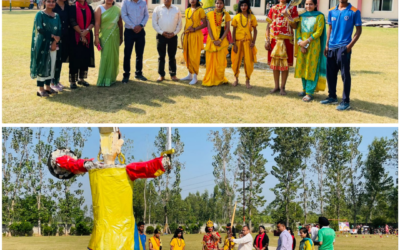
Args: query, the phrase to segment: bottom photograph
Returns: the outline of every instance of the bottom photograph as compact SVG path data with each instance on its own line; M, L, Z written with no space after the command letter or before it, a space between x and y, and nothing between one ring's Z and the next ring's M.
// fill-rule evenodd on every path
M61 250L69 249L104 250L128 249L135 250L313 250L318 248L325 250L398 249L398 128L347 127L41 127L2 127L2 249Z

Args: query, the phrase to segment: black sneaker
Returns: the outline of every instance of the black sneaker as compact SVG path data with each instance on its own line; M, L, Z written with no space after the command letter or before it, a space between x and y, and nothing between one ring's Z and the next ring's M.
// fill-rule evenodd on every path
M135 76L135 79L143 81L147 81L147 78L142 75L138 76Z
M86 87L89 87L90 85L88 82L84 81L78 81L78 84Z
M129 78L130 77L124 77L122 81L122 83L126 84L127 82L128 84Z
M70 83L70 89L77 89L77 85L74 83Z

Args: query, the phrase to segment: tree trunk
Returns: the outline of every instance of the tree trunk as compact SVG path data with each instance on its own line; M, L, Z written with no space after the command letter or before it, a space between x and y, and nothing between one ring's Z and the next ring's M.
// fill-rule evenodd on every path
M146 200L146 187L147 179L145 179L144 184L144 208L143 221L145 224L146 216L147 203Z

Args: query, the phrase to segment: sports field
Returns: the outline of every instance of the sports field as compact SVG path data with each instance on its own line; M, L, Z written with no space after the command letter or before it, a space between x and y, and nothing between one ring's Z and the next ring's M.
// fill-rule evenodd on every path
M60 237L53 236L49 237L17 237L7 238L3 237L3 250L23 250L27 249L32 250L82 250L86 249L90 238L89 236L64 236ZM347 237L341 236L337 238L334 247L337 250L356 250L373 249L398 250L398 238L393 236L380 238L379 236L367 236L363 239L360 235L356 238L354 237ZM201 244L203 235L195 234L197 235L184 235L186 245L185 250L201 250L202 245ZM273 234L269 234L270 242L270 250L275 250L277 245L278 237L274 237ZM168 244L172 236L168 235L169 236L162 236L163 249L169 250ZM296 250L301 239L298 235L296 238L297 243ZM225 237L224 233L221 237ZM219 247L223 247L221 243Z
M29 72L31 38L33 21L36 10L2 11L3 29L3 69L2 73L3 87L3 123L10 123L398 123L398 29L364 28L363 33L352 54L352 110L341 113L335 110L336 106L321 106L318 101L326 98L327 92L316 94L316 99L311 103L305 103L296 95L302 88L300 80L293 77L293 69L290 74L287 86L288 95L268 94L274 86L272 72L267 65L267 53L264 48L264 38L266 23L260 23L258 27L259 35L257 40L258 60L252 78L253 89L246 89L244 70L240 76L240 84L237 88L230 85L210 88L202 87L201 82L205 73L205 67L201 68L197 85L191 86L186 82L165 81L157 84L157 57L155 33L149 20L146 29L146 45L144 59L144 75L150 80L146 82L134 81L132 75L130 83L124 85L119 82L111 88L99 88L95 86L97 78L100 56L96 50L95 54L97 68L89 70L88 82L93 85L88 88L82 88L72 91L68 89L64 92L49 98L40 98L36 96L36 81L31 79ZM61 82L68 87L68 64L64 64ZM120 48L120 73L117 80L122 81L123 44ZM187 72L183 64L178 64L178 77L185 77ZM233 82L234 78L231 68L226 68L226 74L229 81ZM341 96L342 83L340 79L337 95ZM180 62L182 50L178 50L177 58ZM134 56L133 52L132 65L134 66Z

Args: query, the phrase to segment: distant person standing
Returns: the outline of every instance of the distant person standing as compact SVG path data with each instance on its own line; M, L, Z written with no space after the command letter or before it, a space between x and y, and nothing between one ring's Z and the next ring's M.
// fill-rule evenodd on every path
M276 250L292 250L293 244L293 240L291 234L286 230L286 226L284 222L283 221L279 221L277 224L278 231L281 232L278 242L278 246Z
M256 237L253 243L254 248L257 250L268 250L269 238L265 231L265 227L261 225L260 227L259 225L259 233Z
M145 36L146 34L144 28L149 18L147 3L145 0L124 0L122 4L121 13L122 18L125 23L124 40L125 38L124 59L124 65L123 63L124 73L122 82L126 84L129 80L131 67L130 63L133 46L135 45L136 60L136 64L135 79L145 81L148 79L143 76L142 70L143 68L143 56L145 45Z
M361 12L350 4L347 0L340 0L338 5L330 10L328 16L328 22L329 26L327 34L327 43L324 54L327 58L327 79L329 90L329 97L325 100L321 101L321 104L337 104L338 102L336 92L338 73L340 69L342 77L344 87L342 101L337 108L338 111L342 111L350 109L350 100L351 80L350 65L352 49L360 37L362 32L362 27ZM356 27L356 32L353 38L352 38L354 26Z
M313 250L314 248L314 244L312 240L310 239L308 231L306 228L301 228L300 231L300 235L302 239L300 242L299 246L299 250Z
M236 244L238 244L238 250L252 250L253 248L253 244L252 246L253 240L253 238L251 234L250 233L249 227L247 225L242 227L244 228L242 229L243 233L243 237L239 239L234 239L230 238L229 241L233 242Z
M334 250L335 235L335 231L329 227L329 223L330 224L328 219L324 217L319 217L319 225L321 228L318 232L318 240L313 243L316 243L314 244L319 246L319 250Z
M315 225L311 227L311 238L314 242L317 238L318 236L318 230L319 232L318 225Z
M292 246L292 250L294 250L296 247L296 239L294 235L293 230L289 227L288 226L287 231L291 234L293 242Z
M182 27L182 20L181 13L178 7L172 5L172 0L163 0L164 4L158 6L154 9L152 17L152 23L153 27L157 33L156 39L157 41L157 50L159 55L158 64L158 72L160 76L157 80L157 82L162 82L165 78L165 57L168 52L169 64L169 73L173 81L177 81L179 80L176 76L176 71L177 69L175 56L177 51L178 39L177 35L180 31Z
M143 250L146 250L146 235L144 233L144 224L145 226L144 222L139 222L137 225L139 233L140 240L143 248Z

